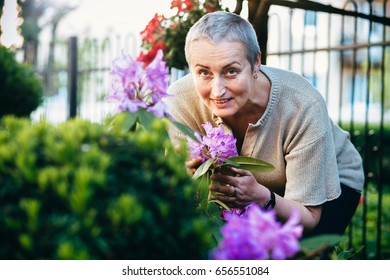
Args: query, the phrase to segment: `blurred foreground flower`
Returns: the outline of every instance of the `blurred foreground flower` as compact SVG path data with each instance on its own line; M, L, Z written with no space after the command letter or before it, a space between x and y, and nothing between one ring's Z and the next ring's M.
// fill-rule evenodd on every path
M162 98L169 96L167 92L170 79L169 70L163 58L163 53L160 49L152 62L146 66L143 62L137 61L123 51L121 56L115 59L112 64L111 74L113 79L110 95L105 98L110 102L117 102L119 111L127 111L134 113L142 109L147 111L159 118L168 116L167 107Z
M303 228L300 224L300 216L298 211L293 211L288 221L283 224L276 220L276 215L274 211L265 211L255 204L250 204L241 216L230 212L225 212L225 218L227 223L220 229L223 237L218 246L212 253L213 259L228 260L262 260L269 259L280 260L292 257L300 251L300 245L299 241L302 236Z

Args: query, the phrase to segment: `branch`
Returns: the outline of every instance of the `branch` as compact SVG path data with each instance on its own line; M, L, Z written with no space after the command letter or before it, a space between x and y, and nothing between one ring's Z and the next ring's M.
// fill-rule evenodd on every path
M357 17L369 20L374 22L379 23L386 25L390 25L390 17L383 17L370 14L366 14L354 11L351 11L334 7L330 5L327 5L308 0L298 0L298 2L293 1L281 0L263 0L269 5L276 5L307 10L322 12L341 15Z
M241 13L243 5L243 0L236 0L236 6L234 11L232 12L238 15Z

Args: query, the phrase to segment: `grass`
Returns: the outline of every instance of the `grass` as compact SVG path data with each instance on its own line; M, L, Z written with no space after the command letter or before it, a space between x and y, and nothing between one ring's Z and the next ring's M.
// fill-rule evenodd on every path
M363 195L360 203L355 214L351 224L346 234L347 237L351 237L349 240L349 245L356 254L354 258L359 259L390 259L390 185L384 186L382 196L379 195L378 190L374 184L369 184L366 191ZM382 201L381 212L381 221L378 220L379 215L379 201L380 197Z

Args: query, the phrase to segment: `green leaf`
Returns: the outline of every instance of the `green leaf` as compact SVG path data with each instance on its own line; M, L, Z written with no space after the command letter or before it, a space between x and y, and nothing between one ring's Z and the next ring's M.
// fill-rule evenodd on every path
M153 122L156 118L153 114L148 111L144 110L140 110L137 112L140 124L144 126L145 128L150 129Z
M191 138L193 140L198 143L200 143L200 141L196 138L194 134L195 132L195 130L194 130L188 126L185 125L181 123L176 121L172 121L173 124L182 132L187 136Z
M324 246L331 246L335 245L339 243L345 238L341 235L333 234L324 234L322 235L305 238L300 241L300 244L303 250L304 249L311 250L318 249Z
M221 211L218 205L214 203L208 203L207 210L207 215L210 225L210 229L213 235L216 242L216 247L222 239L223 237L221 232L221 228L224 224L224 222L221 218Z
M210 200L209 203L215 203L227 210L230 211L230 209L226 204L219 200L213 199L215 200Z
M212 218L216 218L217 220L221 220L221 211L220 207L216 204L214 203L210 203L210 201L209 201L207 206L207 210L206 213L207 217Z
M208 171L213 162L213 160L212 159L208 159L208 160L201 164L194 174L193 177L193 179L197 179L198 178L204 174Z
M345 250L340 251L341 249L336 247L336 249L335 251L337 255L336 255L335 259L340 260L346 260L354 258L359 255L362 251L364 247L364 246L359 247L361 248L356 249L352 248L348 250L343 249ZM338 244L337 246L339 246Z
M353 258L354 253L351 251L343 251L338 254L337 255L337 259L340 260L347 260L351 258L352 256Z
M137 119L138 118L137 113L133 113L126 111L124 111L114 116L110 124L113 128L114 126L126 132L127 132L133 129L135 126Z
M208 175L209 174L205 174L200 177L199 187L198 189L199 201L200 199L201 203L207 203L209 192L209 188L211 180L210 179ZM205 204L204 204L204 206L208 206Z
M127 111L125 112L124 113L124 117L122 125L122 129L126 131L130 131L135 125L138 117L137 114L138 113L132 113Z
M233 160L220 158L221 161L224 162L225 165L236 167L240 167L240 164L234 161Z
M262 160L250 157L242 156L234 156L236 157L231 157L228 159L239 164L239 168L242 169L254 172L265 172L274 170L274 166L271 164Z

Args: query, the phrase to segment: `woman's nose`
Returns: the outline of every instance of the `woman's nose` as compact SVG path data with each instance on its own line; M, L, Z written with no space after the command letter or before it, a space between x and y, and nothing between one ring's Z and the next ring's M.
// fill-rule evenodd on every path
M212 96L218 98L223 96L226 92L226 88L223 82L220 78L215 78L212 85Z

